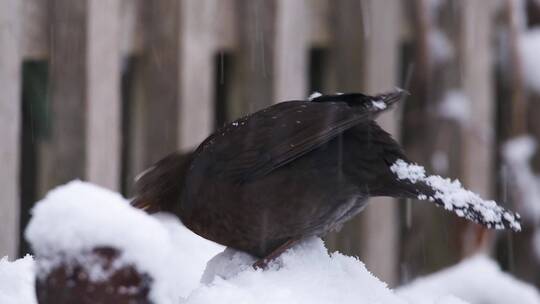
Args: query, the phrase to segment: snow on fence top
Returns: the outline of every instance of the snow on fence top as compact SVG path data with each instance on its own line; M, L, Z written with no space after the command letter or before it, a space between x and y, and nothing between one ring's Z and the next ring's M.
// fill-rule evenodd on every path
M459 216L475 221L479 221L487 226L498 229L502 229L508 226L514 230L518 231L522 229L519 222L519 215L515 215L501 207L497 205L495 201L489 200L484 200L476 194L463 188L458 180L452 180L435 175L426 176L424 167L415 164L411 164L399 159L390 167L391 171L395 173L400 180L409 180L412 184L420 183L424 183L431 187L434 191L434 196L419 195L417 199L424 200L436 201L440 204L447 210L453 211Z

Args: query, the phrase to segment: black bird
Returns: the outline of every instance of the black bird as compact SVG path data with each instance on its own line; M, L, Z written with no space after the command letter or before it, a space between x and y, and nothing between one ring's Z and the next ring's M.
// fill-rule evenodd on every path
M401 89L390 93L372 96L357 93L319 96L308 100L289 101L276 104L225 125L210 136L193 152L185 155L178 153L171 154L146 171L136 182L136 194L133 205L151 212L166 211L176 214L187 227L199 235L215 242L247 252L261 259L257 266L263 266L266 260L276 257L295 242L307 236L323 236L360 212L366 206L368 197L383 196L423 199L452 210L457 214L489 227L519 229L519 216L503 209L492 202L485 202L470 192L445 192L445 180L425 177L412 165L412 176L407 176L407 158L397 142L374 121L375 117L408 94ZM448 185L455 189L456 183Z

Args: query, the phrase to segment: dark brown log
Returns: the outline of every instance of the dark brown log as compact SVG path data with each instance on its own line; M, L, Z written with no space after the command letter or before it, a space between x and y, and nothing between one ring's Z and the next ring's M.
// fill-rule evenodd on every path
M132 266L126 265L116 268L115 264L120 254L119 250L109 247L99 247L88 253L83 253L76 259L64 260L47 274L39 273L39 263L47 262L47 258L37 256L38 271L36 281L36 291L39 304L70 304L74 303L89 304L103 303L130 304L141 304L150 303L149 294L152 280L150 276L140 272ZM89 272L89 266L94 271L101 271L108 274L106 279L93 281ZM85 261L84 265L80 261Z

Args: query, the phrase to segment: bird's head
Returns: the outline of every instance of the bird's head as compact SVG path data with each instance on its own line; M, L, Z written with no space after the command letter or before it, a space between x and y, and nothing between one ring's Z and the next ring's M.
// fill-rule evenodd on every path
M163 211L178 214L180 207L180 201L187 171L191 162L191 157L192 153L184 154L176 152L167 156L137 176L135 180L135 196L131 203L135 207L144 210L150 214Z

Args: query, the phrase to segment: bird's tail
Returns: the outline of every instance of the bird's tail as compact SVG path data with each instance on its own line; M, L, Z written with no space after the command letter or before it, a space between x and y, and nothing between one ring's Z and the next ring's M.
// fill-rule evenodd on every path
M135 180L134 191L135 197L131 200L131 205L135 207L143 210L150 214L163 211L173 213L177 213L186 173L190 164L192 153L183 153L175 152L165 157L137 176Z
M327 95L323 95L315 93L309 98L310 101L315 102L346 102L350 107L374 114L377 114L391 108L391 106L405 98L409 94L407 91L397 88L390 92L379 94L374 96L366 95L359 93L350 93Z
M500 206L494 201L483 200L480 196L470 191L463 188L457 179L453 181L437 176L426 176L424 168L420 166L406 162L402 160L397 160L390 168L395 178L391 187L393 196L423 200L432 202L441 207L469 220L473 221L489 228L500 229L510 229L514 231L520 231L521 229L519 214L507 210Z

